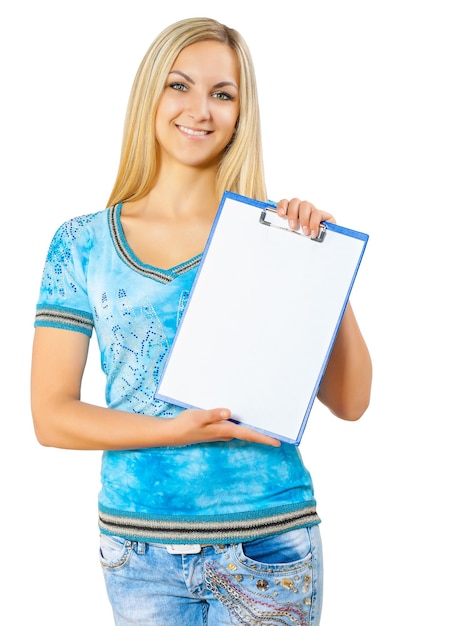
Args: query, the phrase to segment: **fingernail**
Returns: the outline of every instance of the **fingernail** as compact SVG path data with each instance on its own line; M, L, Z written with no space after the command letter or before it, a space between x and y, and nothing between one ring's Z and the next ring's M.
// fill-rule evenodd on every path
M309 228L307 226L303 226L302 229L302 231L304 235L308 235L309 233Z
M293 220L289 220L289 225L290 229L295 230L296 228L296 222Z

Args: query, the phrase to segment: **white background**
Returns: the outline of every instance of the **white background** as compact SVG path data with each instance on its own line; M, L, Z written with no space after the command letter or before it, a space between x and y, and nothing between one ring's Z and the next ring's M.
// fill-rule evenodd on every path
M42 449L34 438L29 408L29 374L33 319L42 267L49 241L58 225L70 217L104 208L116 174L124 114L131 84L141 57L160 30L175 20L198 15L212 16L239 30L250 44L259 82L269 198L302 196L334 214L340 224L367 232L371 237L351 299L373 356L374 377L371 407L358 423L344 423L316 405L300 449L314 479L325 549L326 586L322 626L461 626L465 623L463 501L463 271L465 104L464 92L465 26L457 1L344 0L222 3L215 0L169 2L84 0L73 2L18 0L2 5L0 20L2 107L0 134L2 188L1 307L2 322L1 521L3 576L0 622L14 626L29 623L75 626L112 623L97 556L97 494L99 487L99 453ZM102 403L102 379L94 346L83 392L87 400ZM293 333L313 332L297 317L281 322Z

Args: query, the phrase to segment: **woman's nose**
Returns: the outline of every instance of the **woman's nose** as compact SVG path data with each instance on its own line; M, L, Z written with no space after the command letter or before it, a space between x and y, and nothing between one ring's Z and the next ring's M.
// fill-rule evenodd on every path
M202 94L191 94L191 98L190 98L187 112L193 119L198 121L208 119L210 116L210 110L209 106L208 97Z

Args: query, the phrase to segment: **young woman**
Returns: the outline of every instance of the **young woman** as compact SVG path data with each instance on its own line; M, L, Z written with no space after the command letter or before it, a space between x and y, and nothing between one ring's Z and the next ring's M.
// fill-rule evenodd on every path
M256 86L252 61L245 42L237 32L208 18L182 20L165 29L149 48L136 75L128 106L119 172L106 209L68 220L55 233L46 261L36 315L32 367L32 410L37 438L42 445L62 448L103 450L99 510L101 561L116 625L139 625L319 624L322 599L322 556L313 484L297 448L229 421L228 407L213 407L209 410L184 410L154 398L160 369L167 354L188 296L224 189L266 201ZM369 404L372 362L350 306L346 310L319 392L319 399L336 415L345 420L358 420ZM92 330L96 331L106 381L106 408L87 404L81 399L80 388ZM300 227L310 236L318 232L320 221L335 221L332 216L299 199L279 201L278 211L293 229ZM212 306L221 307L212 294Z

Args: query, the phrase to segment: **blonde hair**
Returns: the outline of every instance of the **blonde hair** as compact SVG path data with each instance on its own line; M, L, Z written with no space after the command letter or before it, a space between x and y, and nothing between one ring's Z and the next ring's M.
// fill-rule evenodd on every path
M119 168L114 186L108 202L108 206L130 199L134 200L145 196L154 184L157 171L157 154L154 124L157 109L169 73L179 53L186 47L199 41L214 40L228 45L237 55L240 77L240 105L238 121L233 139L225 150L217 171L217 191L219 199L225 190L261 200L266 200L266 192L263 163L258 96L254 67L248 46L238 32L210 18L190 18L176 22L162 31L147 51L138 69L132 88L126 114Z

